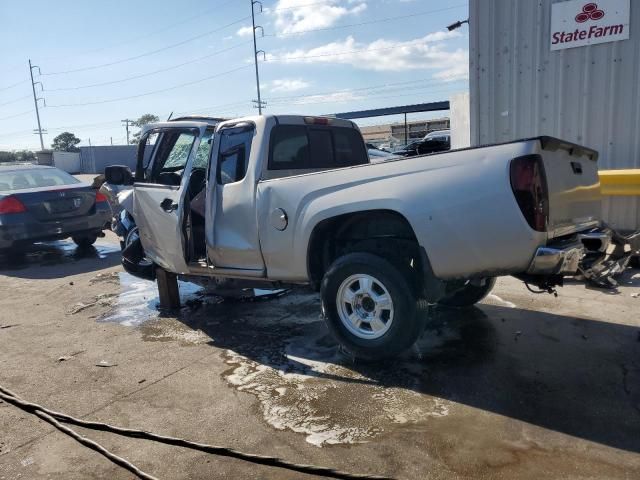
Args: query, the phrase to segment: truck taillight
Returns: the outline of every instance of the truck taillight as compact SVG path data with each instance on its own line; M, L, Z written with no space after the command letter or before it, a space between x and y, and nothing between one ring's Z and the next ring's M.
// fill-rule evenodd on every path
M0 200L0 214L11 214L22 213L26 211L26 207L20 200L13 196L10 196Z
M532 229L542 232L546 231L549 213L549 206L548 191L542 158L538 155L526 155L512 160L510 166L510 180L513 191L518 204L525 218Z

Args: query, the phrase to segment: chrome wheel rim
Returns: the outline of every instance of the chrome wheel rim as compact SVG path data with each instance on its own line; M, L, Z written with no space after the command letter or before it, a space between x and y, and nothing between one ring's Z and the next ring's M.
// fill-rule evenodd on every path
M127 247L139 239L139 231L137 226L129 231L125 239L125 248ZM143 267L152 265L152 262L144 256L138 263L139 266Z
M349 277L343 281L338 290L337 301L338 314L342 323L348 331L359 338L368 339L374 339L382 337L390 329L394 316L394 309L392 297L384 284L374 277L366 274L357 274Z

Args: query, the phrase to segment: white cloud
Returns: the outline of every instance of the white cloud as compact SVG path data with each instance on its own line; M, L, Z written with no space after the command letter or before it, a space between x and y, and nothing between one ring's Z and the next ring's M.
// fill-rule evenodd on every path
M244 37L251 36L253 33L253 27L251 26L244 26L237 30L236 34L240 37Z
M358 14L366 10L367 6L366 1L362 0L326 0L325 4L320 4L306 0L279 0L271 10L271 14L275 17L275 25L279 34L286 34L297 33L303 31L329 27L333 25L340 19L346 16Z
M421 38L404 42L391 40L379 39L369 43L357 42L351 35L343 41L333 42L307 50L299 49L279 54L269 54L266 60L284 63L313 64L317 63L344 64L360 69L378 71L396 71L424 69L436 70L434 77L451 81L468 78L468 51L462 49L450 50L445 47L444 40L460 36L458 32L442 32L431 33Z
M305 89L311 85L309 83L301 79L277 79L265 85L265 88L271 92L293 92Z
M349 90L343 90L345 91L336 92L328 94L308 95L289 102L290 105L305 105L310 104L333 103L337 103L360 100L364 98L364 97Z

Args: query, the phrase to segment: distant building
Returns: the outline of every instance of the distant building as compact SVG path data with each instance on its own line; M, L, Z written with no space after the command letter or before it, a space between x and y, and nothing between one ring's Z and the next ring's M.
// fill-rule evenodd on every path
M404 122L398 122L390 124L384 124L371 126L361 127L361 131L366 142L377 144L386 143L397 143L395 142L405 143L422 138L430 132L438 130L450 129L450 120L447 116L442 118L408 122L406 123L407 137L405 140L405 126Z

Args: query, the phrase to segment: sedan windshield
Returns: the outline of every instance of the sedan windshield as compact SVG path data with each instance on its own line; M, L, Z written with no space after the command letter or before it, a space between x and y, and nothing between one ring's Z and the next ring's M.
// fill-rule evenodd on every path
M70 185L80 183L76 178L61 170L53 168L35 168L32 169L0 171L0 192L46 187Z

